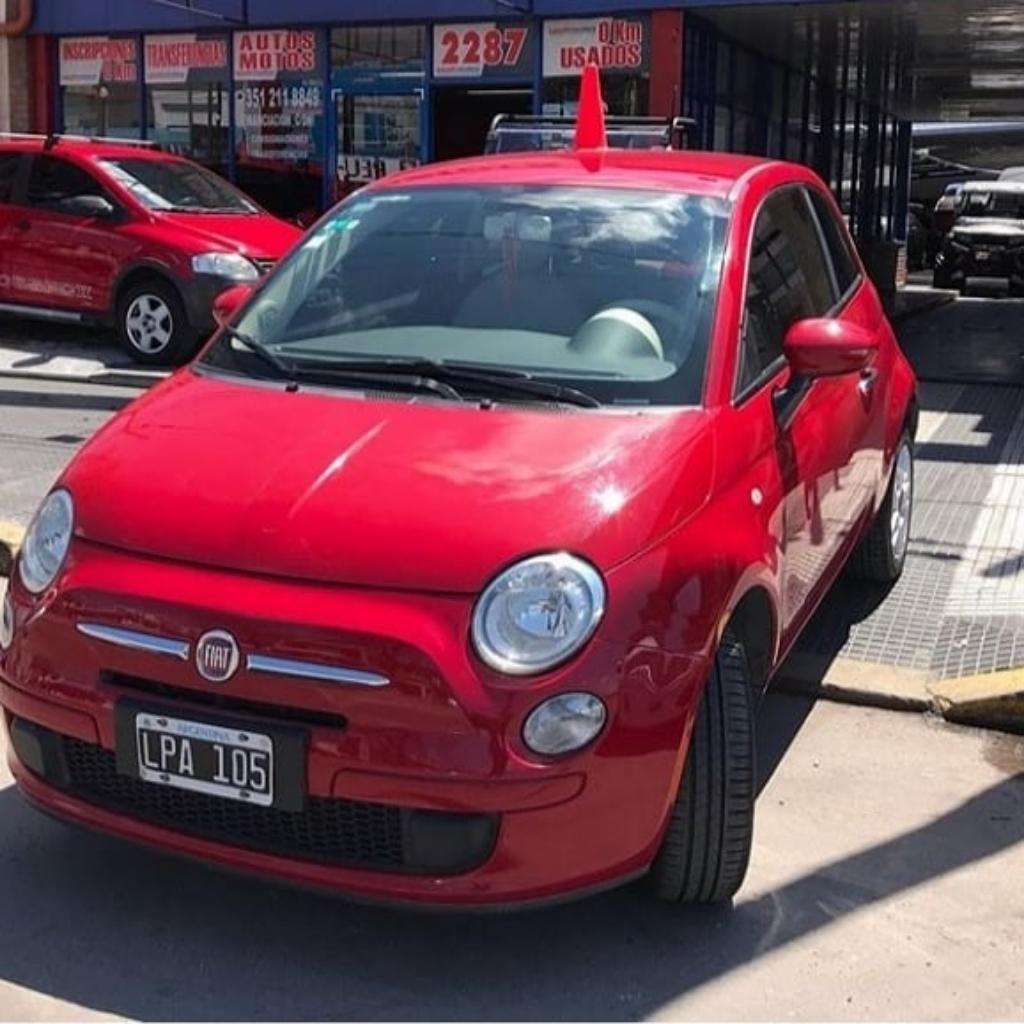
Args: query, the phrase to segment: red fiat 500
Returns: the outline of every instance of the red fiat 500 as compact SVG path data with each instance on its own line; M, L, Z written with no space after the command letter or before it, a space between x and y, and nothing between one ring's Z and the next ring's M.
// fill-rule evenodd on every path
M14 775L29 800L55 815L110 833L274 877L388 899L459 906L536 902L607 887L644 874L656 895L672 901L727 900L741 885L749 856L754 798L752 713L759 693L846 562L876 581L894 581L904 565L911 507L915 382L828 191L806 168L725 154L604 150L590 75L576 151L474 159L400 174L356 194L323 219L275 272L244 301L196 361L117 416L77 455L37 514L20 553L1 620L0 686Z

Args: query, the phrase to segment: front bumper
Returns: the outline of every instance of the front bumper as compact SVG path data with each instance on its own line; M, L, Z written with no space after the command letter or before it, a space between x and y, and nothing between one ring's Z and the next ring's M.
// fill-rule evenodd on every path
M975 277L1024 281L1024 248L1011 249L1001 245L979 246L966 246L949 242L938 257L936 266L953 279Z
M75 822L221 864L377 899L469 906L543 901L606 886L644 871L656 853L675 791L707 664L702 658L641 652L596 638L570 666L528 684L497 676L477 663L466 644L472 601L463 596L386 593L254 577L135 556L76 540L58 588L36 602L14 583L16 640L0 660L0 696L8 729L34 731L53 760L34 761L24 741L9 744L12 773L27 796L44 809ZM305 786L309 803L334 816L353 814L366 829L397 822L391 862L286 842L257 842L246 828L197 826L195 807L168 819L125 797L109 768L116 745L115 708L125 700L151 700L200 721L214 709L260 722L284 719L306 731ZM194 641L211 627L230 630L243 650L384 674L390 685L372 688L261 675L243 667L227 684L207 684L188 661L115 647L81 634L76 627L84 621ZM568 689L586 689L603 697L610 721L596 743L565 760L543 762L524 748L520 735L522 720L544 697ZM68 750L103 781L90 788L66 775ZM261 818L253 828L261 835L271 827Z

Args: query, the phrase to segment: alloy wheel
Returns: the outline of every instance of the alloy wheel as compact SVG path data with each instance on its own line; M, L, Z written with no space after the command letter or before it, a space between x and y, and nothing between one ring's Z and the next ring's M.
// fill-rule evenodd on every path
M894 470L891 508L890 533L893 557L897 563L902 562L908 546L911 514L913 483L913 468L911 450L905 442L899 449Z
M141 352L150 355L155 355L165 350L172 340L174 325L172 313L165 301L158 296L150 293L138 295L131 303L125 313L125 323L128 337L132 345Z

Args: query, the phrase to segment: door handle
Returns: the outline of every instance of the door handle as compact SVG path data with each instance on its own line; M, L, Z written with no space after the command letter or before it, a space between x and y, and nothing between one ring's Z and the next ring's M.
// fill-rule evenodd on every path
M879 371L872 367L861 369L858 389L865 397L869 397L873 392Z

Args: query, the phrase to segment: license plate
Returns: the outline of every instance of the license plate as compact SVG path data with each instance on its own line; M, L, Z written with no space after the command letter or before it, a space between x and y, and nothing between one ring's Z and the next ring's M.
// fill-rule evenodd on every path
M117 705L117 770L153 785L180 789L256 806L295 811L303 809L306 737L303 730L265 726L215 714L202 718L183 715L177 709L122 700Z
M263 806L271 806L274 800L273 785L274 757L273 741L269 735L142 712L135 716L137 765L139 777L147 782L189 790Z

